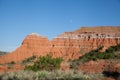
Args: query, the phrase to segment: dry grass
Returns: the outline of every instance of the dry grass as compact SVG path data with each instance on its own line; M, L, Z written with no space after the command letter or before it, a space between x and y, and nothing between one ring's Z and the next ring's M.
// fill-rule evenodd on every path
M101 74L86 74L79 71L69 70L71 71L69 71L56 70L51 72L47 71L39 71L35 72L31 71L26 71L12 72L8 72L0 74L0 80L47 80L45 79L50 80L54 80L52 79L57 80L99 80L103 79L103 75Z

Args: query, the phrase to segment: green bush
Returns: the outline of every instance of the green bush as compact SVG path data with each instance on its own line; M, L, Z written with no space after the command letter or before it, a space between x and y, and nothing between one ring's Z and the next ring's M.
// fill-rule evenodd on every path
M22 61L23 64L30 62L32 62L36 59L36 55L35 57L34 55Z
M49 55L46 56L40 57L39 56L38 60L35 61L33 65L29 65L25 67L25 70L31 70L35 71L42 70L46 70L50 71L56 69L58 69L59 68L61 63L63 59L61 58L53 58Z
M85 62L86 61L95 60L93 61L100 59L120 59L120 55L114 53L117 51L120 51L120 43L119 45L113 46L112 46L109 48L104 52L100 52L100 49L101 51L103 47L99 47L98 49L94 50L91 51L87 53L78 60L80 60Z
M111 64L106 67L105 68L103 72L104 76L108 77L112 77L116 80L120 80L120 67L117 67L116 69L115 64L118 62L113 62L112 60Z
M102 46L95 50L93 50L87 53L81 57L79 59L70 61L70 67L76 69L78 65L82 64L80 63L84 64L83 63L91 60L95 61L101 59L120 59L120 54L116 54L120 52L120 44L119 44L115 46L112 46L105 51L106 52L101 52L101 51L103 47L104 46ZM74 65L76 66L73 66Z
M100 50L104 47L100 46L102 47L97 48L99 49L93 50L87 53L83 56L76 60L70 61L70 67L74 69L78 69L79 67L78 68L79 65L84 63L85 62L92 60L96 61L97 60L99 59L97 58L102 58L102 55L101 57L102 54L99 54ZM73 65L74 65L74 66L73 67Z
M13 61L11 61L10 64L15 64L15 62Z
M112 46L105 51L108 53L113 53L117 51L120 51L120 44L119 44L115 46Z

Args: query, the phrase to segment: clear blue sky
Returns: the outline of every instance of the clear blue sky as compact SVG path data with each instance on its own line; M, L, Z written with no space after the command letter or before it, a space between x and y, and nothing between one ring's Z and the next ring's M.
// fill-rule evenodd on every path
M108 25L113 26L120 26L120 0L0 0L0 50L5 51L11 51L15 50L18 46L20 46L23 40L26 36L28 34L35 32L39 33L39 34L48 36L49 39L51 39L56 36L66 31L73 31L80 28L82 26L104 26Z

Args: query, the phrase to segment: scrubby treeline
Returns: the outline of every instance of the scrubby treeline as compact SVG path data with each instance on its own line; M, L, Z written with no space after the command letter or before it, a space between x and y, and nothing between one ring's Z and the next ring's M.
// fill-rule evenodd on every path
M60 65L63 60L62 58L52 58L52 56L51 55L47 55L47 56L40 57L31 65L26 65L25 70L31 70L35 71L42 70L52 71L53 70L61 68L60 67Z
M93 50L85 54L84 56L80 57L81 58L77 60L85 62L87 61L94 60L94 61L100 59L120 59L120 53L119 55L120 51L120 44L117 44L119 45L109 47L105 52L101 52L101 51L103 47L104 46L102 46L95 50Z

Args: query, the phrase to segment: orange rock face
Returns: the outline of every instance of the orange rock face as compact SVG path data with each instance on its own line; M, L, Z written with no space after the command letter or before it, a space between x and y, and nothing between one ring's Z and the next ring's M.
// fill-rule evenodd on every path
M9 71L9 72L14 71L19 71L24 69L24 66L20 64L14 64L14 65L10 67L11 66L0 66L0 73L3 73Z
M19 62L20 62L25 59L34 55L39 56L44 56L48 54L50 54L54 57L63 57L63 59L68 60L76 59L83 55L87 52L94 49L98 48L100 46L104 46L103 51L105 51L108 47L119 44L120 42L120 26L116 27L110 27L106 26L108 27L92 27L90 28L84 27L80 29L73 32L66 32L61 35L60 35L56 37L51 41L49 41L47 37L38 35L39 34L33 33L31 34L26 37L22 43L22 45L14 51L6 55L2 56L0 56L0 64L2 64L7 63L12 61Z
M61 63L60 68L61 70L68 71L70 70L70 64L69 63L64 61L64 62Z
M113 61L105 60L100 60L98 61L90 61L85 63L81 65L80 65L79 69L82 71L90 73L102 73L103 71L116 72L120 73L120 60Z
M80 67L80 71L81 70L85 72L92 73L102 73L109 64L110 66L110 62L109 61L101 60L99 61L90 61L86 63L81 65Z

